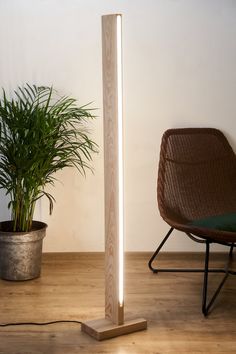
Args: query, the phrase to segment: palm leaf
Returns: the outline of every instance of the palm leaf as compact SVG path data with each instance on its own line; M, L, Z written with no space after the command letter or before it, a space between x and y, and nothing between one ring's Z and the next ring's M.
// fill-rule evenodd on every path
M98 146L90 137L86 127L89 120L94 118L93 109L87 104L79 107L76 100L67 96L60 97L52 87L31 85L27 84L15 90L15 96L9 100L4 89L0 101L0 188L4 188L6 192L11 198L9 205L16 231L25 231L32 223L34 207L37 200L44 196L49 199L49 213L53 210L54 197L44 190L48 184L54 185L56 171L61 169L74 166L81 174L86 175L86 170L92 168L89 163L92 159L92 154L98 152Z

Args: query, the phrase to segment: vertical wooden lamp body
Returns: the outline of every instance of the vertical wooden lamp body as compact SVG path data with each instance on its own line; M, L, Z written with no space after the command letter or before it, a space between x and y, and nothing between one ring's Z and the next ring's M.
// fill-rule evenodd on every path
M82 324L82 330L98 340L101 340L136 331L146 329L147 325L146 320L142 319L124 320L123 270L124 244L123 190L123 143L122 88L122 60L121 37L121 15L108 15L102 16L103 72L103 95L104 117L104 150L105 184L105 318L91 321Z

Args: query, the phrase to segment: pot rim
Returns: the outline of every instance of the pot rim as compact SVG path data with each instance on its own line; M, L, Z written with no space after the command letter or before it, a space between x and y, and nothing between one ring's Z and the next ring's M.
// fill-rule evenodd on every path
M6 234L10 235L11 234L18 235L22 235L31 234L35 232L46 230L46 229L48 226L47 224L41 221L33 220L32 224L33 226L32 230L28 231L19 232L13 231L9 231L2 229L2 225L4 224L7 225L12 224L13 221L11 220L8 220L4 221L0 221L0 234Z

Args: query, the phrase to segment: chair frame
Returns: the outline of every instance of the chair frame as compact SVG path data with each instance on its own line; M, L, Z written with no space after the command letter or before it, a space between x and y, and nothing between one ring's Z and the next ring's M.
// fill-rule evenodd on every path
M149 268L152 272L156 274L160 272L181 272L200 273L204 273L203 287L202 294L202 313L206 316L209 314L212 307L225 282L229 275L236 275L236 271L229 268L233 259L233 251L236 246L234 243L221 242L217 242L210 239L204 239L198 238L190 233L184 232L188 237L194 241L200 243L204 243L206 248L205 255L205 268L154 268L153 265L154 260L157 258L160 251L172 233L175 228L171 227L166 235L153 254L148 263ZM210 248L211 243L217 243L226 246L230 247L226 263L224 268L209 268L209 264ZM208 277L209 273L223 273L224 276L219 285L210 299L208 301Z

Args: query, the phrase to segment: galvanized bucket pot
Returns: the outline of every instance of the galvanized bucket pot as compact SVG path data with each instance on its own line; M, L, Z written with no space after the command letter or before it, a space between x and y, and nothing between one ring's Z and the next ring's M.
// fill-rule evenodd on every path
M17 281L27 280L36 278L40 276L41 269L42 247L43 238L45 237L47 224L33 220L32 231L28 232L9 232L4 230L8 230L12 222L10 221L6 221L4 222L0 222L0 277L1 279Z

